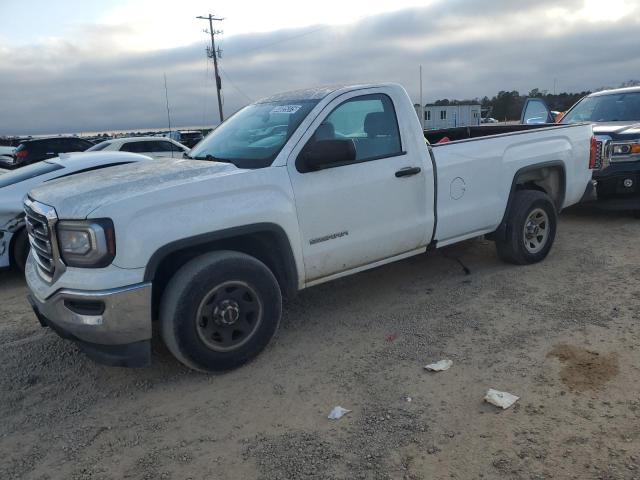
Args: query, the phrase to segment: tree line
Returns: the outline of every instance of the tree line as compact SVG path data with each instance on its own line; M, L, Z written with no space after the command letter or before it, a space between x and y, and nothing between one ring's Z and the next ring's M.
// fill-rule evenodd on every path
M551 110L563 112L567 110L579 100L583 97L593 92L585 91L573 93L565 92L555 94L534 87L531 91L524 95L515 90L509 91L501 91L491 98L487 96L468 100L460 100L440 99L433 103L433 105L454 105L474 103L482 105L483 116L496 118L501 121L507 120L519 120L526 99L532 97L543 98ZM616 87L602 87L595 90L596 91L614 88L636 86L640 86L640 81L636 80L630 80Z

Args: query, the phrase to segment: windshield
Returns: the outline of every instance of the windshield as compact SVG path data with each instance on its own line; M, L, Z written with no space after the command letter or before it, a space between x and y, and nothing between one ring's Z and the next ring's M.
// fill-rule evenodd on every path
M640 92L625 93L613 94L585 97L572 108L564 117L560 123L597 122L640 122Z
M245 107L215 129L189 153L189 157L199 159L207 159L231 162L239 168L262 168L270 165L293 133L310 111L317 104L319 100L296 100L253 104Z
M45 161L25 166L1 175L0 178L0 188L16 184L25 180L31 179L63 168L62 166L56 163L50 163Z

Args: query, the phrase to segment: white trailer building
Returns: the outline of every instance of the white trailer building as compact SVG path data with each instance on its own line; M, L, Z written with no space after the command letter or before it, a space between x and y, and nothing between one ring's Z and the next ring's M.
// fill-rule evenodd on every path
M480 125L481 121L481 104L438 105L428 104L424 108L424 120L423 124L425 129L439 129L466 126L471 126ZM420 116L419 112L420 106L416 104L416 113Z

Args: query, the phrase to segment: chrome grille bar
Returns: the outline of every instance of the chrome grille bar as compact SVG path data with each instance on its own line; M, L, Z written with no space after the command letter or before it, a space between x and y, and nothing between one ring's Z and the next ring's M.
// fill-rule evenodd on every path
M58 264L56 250L56 244L54 236L54 226L58 219L54 209L48 206L27 198L24 204L26 226L33 257L37 265L39 274L48 282L53 282L56 275L56 268Z

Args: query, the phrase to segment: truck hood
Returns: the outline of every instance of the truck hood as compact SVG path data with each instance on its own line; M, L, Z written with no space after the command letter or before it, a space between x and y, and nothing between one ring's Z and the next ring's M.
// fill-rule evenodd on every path
M111 203L197 181L245 172L231 164L207 161L167 159L135 163L79 174L49 182L32 190L29 195L32 199L51 206L55 208L59 218L70 219L85 219L93 210Z
M606 123L594 124L593 128L594 134L598 135L599 134L612 136L614 139L626 137L640 138L640 123L618 122L610 122Z

